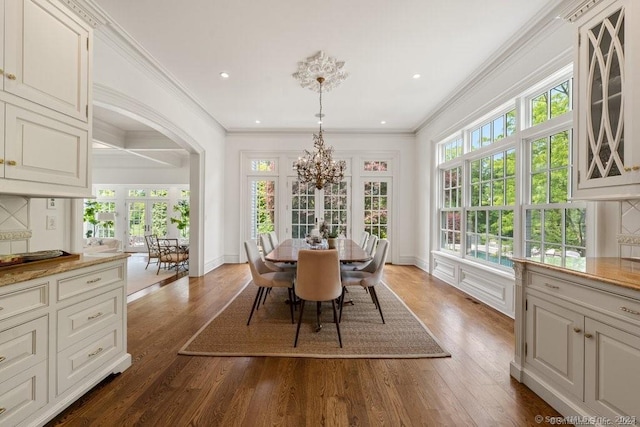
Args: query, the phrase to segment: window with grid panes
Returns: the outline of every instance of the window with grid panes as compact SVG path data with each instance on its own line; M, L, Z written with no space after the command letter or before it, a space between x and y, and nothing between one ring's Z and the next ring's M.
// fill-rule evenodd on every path
M460 253L461 233L461 217L462 213L461 209L462 193L462 168L460 166L441 171L442 193L443 197L440 224L440 230L441 234L440 243L440 248Z

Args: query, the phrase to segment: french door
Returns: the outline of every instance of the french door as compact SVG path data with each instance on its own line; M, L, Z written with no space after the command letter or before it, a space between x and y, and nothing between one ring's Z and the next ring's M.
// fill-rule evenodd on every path
M287 237L296 238L304 238L319 222L326 221L330 229L339 228L342 235L346 237L351 237L351 191L350 178L345 178L340 184L329 184L319 191L311 184L303 183L294 178L289 178L288 182L289 196L289 203L287 207L287 223L285 227Z
M127 206L127 225L125 239L125 251L134 252L143 252L147 250L144 235L156 234L159 238L166 237L168 228L168 201L164 200L128 200L126 204Z

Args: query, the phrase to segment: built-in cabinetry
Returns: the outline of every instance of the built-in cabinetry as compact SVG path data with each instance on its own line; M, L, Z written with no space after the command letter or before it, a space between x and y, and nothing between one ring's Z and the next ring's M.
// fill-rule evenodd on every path
M576 84L574 118L574 164L573 197L588 199L619 199L636 197L640 192L640 147L637 140L640 136L640 29L640 4L635 0L604 0L584 2L582 8L573 12L568 18L577 25L576 55L574 61L574 80Z
M614 424L624 424L635 417L635 423L640 425L640 394L637 390L640 379L640 273L637 273L638 289L615 285L531 263L516 262L516 349L511 371L514 377L528 386L565 416L605 417Z
M0 287L0 426L24 425L42 425L111 373L119 373L131 365L131 357L126 351L126 256L120 255L115 257L95 258L104 262Z
M59 0L0 0L0 78L0 114L0 192L38 196L79 197L90 195L90 152L91 130L90 110L91 84L91 50L92 28L69 10Z

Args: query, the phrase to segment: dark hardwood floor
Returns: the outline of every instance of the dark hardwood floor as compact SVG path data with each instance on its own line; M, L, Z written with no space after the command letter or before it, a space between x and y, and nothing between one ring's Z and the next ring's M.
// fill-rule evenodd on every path
M109 377L53 420L48 425L107 426L133 425L150 426L225 426L229 425L338 426L346 425L377 426L425 425L430 426L535 426L534 416L559 416L555 411L526 387L509 377L509 365L514 350L513 320L469 298L464 294L414 267L387 265L383 279L430 329L453 357L436 359L329 359L178 356L177 351L206 321L222 308L250 277L248 265L223 265L200 279L184 277L128 303L128 350L133 358L133 365L122 374Z

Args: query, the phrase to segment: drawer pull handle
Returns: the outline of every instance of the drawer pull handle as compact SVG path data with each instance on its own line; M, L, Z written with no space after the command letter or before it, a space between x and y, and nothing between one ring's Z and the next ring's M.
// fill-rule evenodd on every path
M640 315L640 312L630 309L626 307L622 306L623 307L619 307L620 310L624 312L636 315Z
M6 360L6 357L4 356L0 356L0 363Z
M574 332L579 333L581 332L581 329L577 327L574 327Z
M98 282L103 279L100 277L90 280L89 280L85 283L89 284L92 284Z
M593 336L593 335L589 333L585 333L584 336L586 338L592 338Z
M99 348L93 352L88 354L88 357L92 357L97 355L103 351L103 348L101 347Z
M545 283L545 286L552 289L559 289L559 286L550 284L549 283Z
M88 317L87 320L92 320L99 317L103 315L103 313L101 312L99 312L93 315Z
M5 163L7 163L7 165L12 166L16 166L17 164L18 163L14 160L9 160Z
M5 411L6 413L6 408L2 407L0 409L0 415L4 413Z
M7 73L7 78L10 80L16 80L16 75L11 73L9 73L8 75Z

